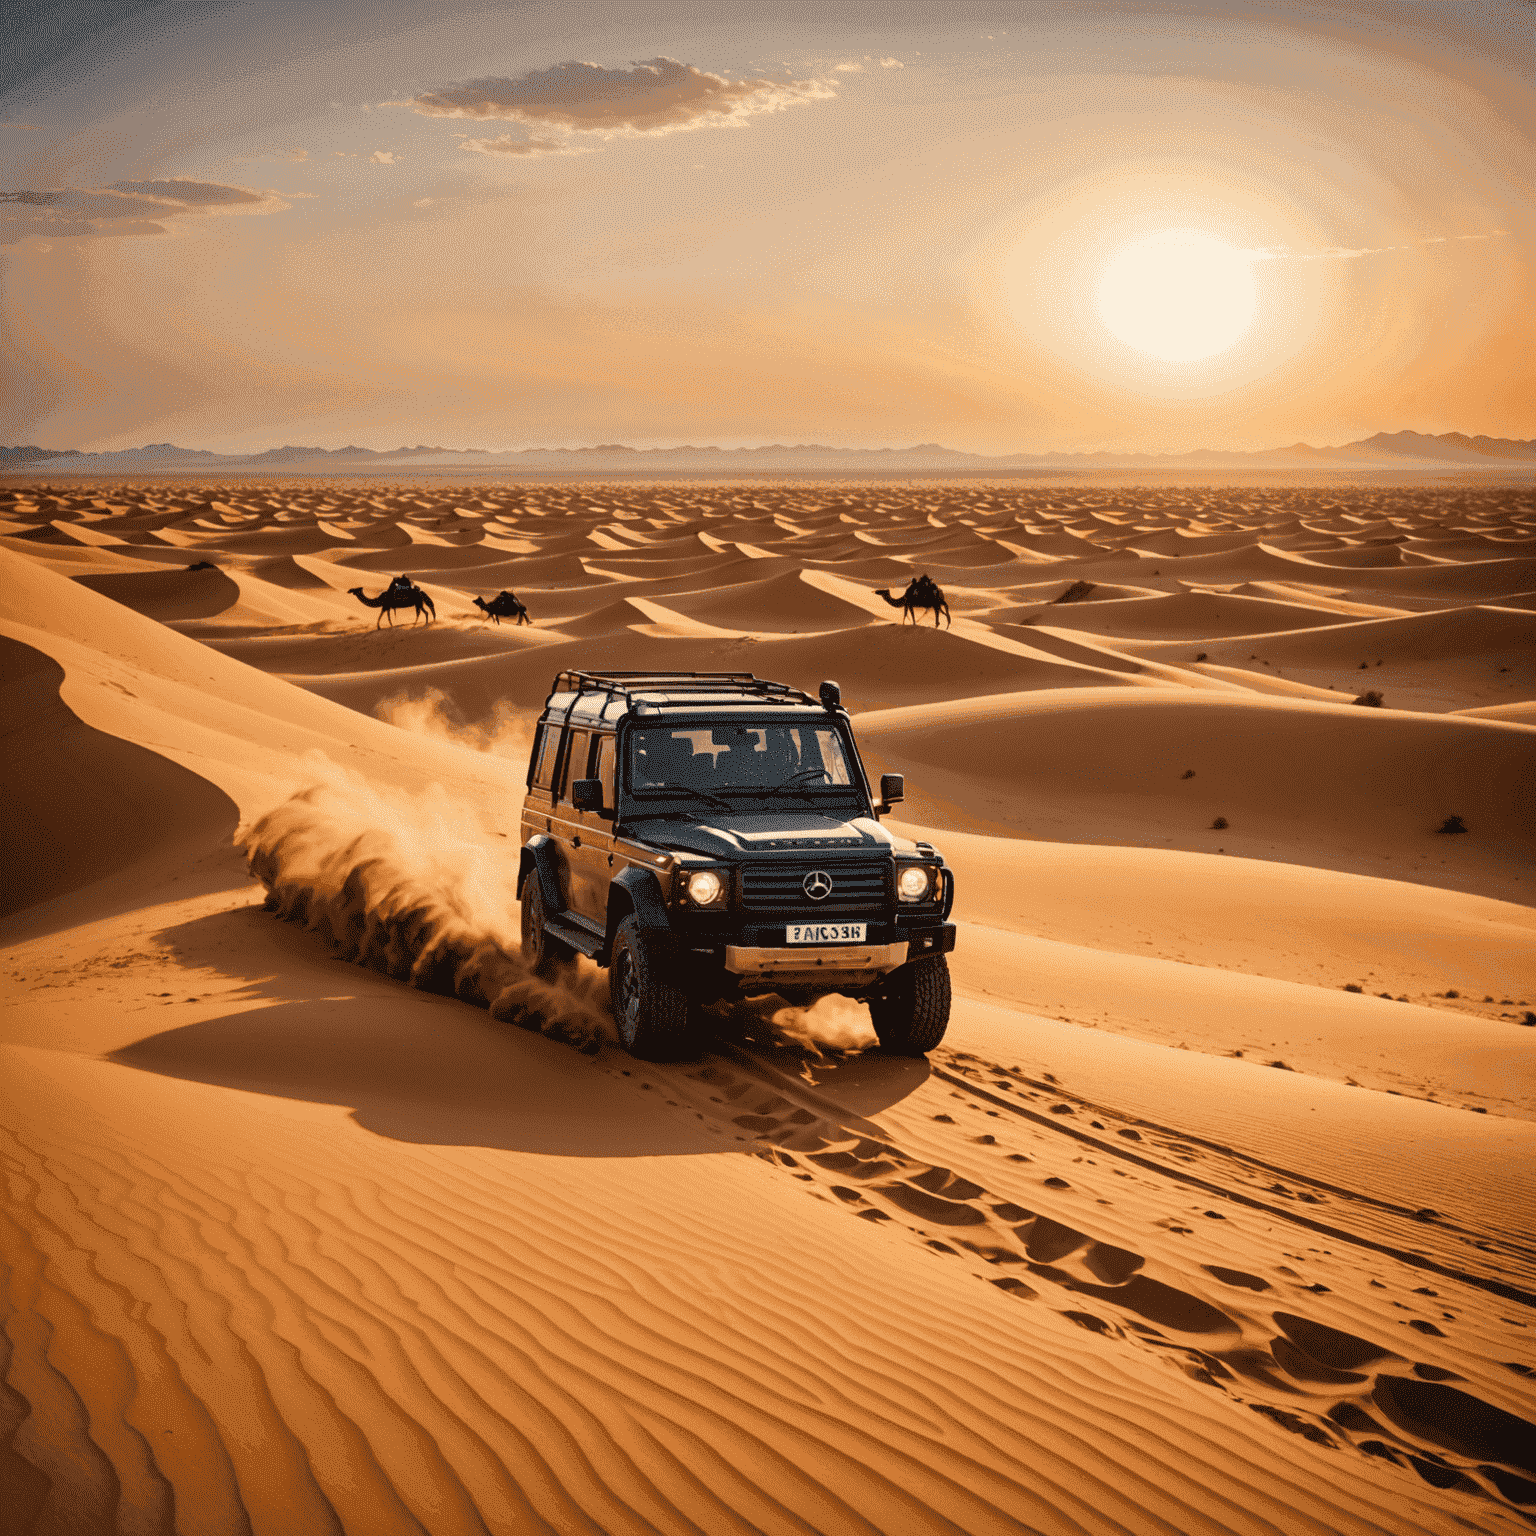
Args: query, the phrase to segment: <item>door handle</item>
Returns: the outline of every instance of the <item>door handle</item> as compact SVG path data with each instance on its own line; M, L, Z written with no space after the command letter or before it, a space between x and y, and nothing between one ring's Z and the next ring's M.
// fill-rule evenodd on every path
M609 853L607 862L610 868L614 863L614 855L611 853Z
M578 848L582 847L580 835L573 836L572 845L574 848Z

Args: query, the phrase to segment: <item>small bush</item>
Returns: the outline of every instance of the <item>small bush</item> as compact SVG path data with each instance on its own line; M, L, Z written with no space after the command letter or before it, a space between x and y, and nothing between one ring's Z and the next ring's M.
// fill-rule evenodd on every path
M1527 1011L1522 1019L1518 1021L1523 1027L1536 1027L1536 1012L1531 1011Z
M1227 830L1230 824L1224 816L1217 816L1211 825L1211 829L1216 830Z
M1359 669L1368 669L1369 663L1363 660L1359 665Z
M1076 580L1056 599L1052 601L1057 604L1085 600L1095 591L1095 584L1084 580Z
M1266 1065L1272 1068L1288 1071L1293 1071L1295 1070L1282 1060L1277 1060L1268 1061Z
M1196 776L1195 772L1192 768L1187 770L1181 775L1181 779L1186 780L1190 779Z
M1353 703L1360 706L1380 708L1384 703L1384 697L1382 693L1376 690L1369 690L1355 697Z
M1344 985L1343 990L1350 993L1363 994L1363 987L1358 984L1350 983Z
M1469 831L1462 818L1458 815L1449 815L1437 830L1441 834L1464 834Z
M1195 660L1197 663L1206 661L1208 654L1203 652L1196 655Z
M1449 989L1442 995L1449 999L1455 999L1460 997L1459 991L1454 989Z

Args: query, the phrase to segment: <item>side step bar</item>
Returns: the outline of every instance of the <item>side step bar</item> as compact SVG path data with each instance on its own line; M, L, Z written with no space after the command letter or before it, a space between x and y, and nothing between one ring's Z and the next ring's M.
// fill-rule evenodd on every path
M544 926L549 935L590 958L595 957L602 948L604 935L589 928L579 920L568 914L564 914L559 918L546 916Z

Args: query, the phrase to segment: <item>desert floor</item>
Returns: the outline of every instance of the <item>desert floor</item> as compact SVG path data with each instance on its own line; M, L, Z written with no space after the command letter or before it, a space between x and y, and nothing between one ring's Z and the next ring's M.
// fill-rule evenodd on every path
M1536 1516L1536 491L1517 485L1142 487L1007 483L30 483L0 482L0 665L5 743L0 1256L0 1530L25 1533L768 1532L1386 1533L1529 1530ZM899 828L937 841L959 877L951 1032L927 1062L882 1057L861 1004L722 1009L715 1048L698 1062L650 1067L611 1045L601 971L527 1007L517 982L516 840L529 728L557 670L571 666L749 670L807 688L838 679L871 767L908 775ZM315 857L461 935L525 1003L486 1010L347 961L355 952L402 973L411 956L364 944L318 887L305 924L273 917L235 842L240 829L302 790ZM375 594L398 572L424 585L439 621L379 627L348 589ZM924 570L945 588L953 625L906 626L882 596ZM509 588L528 604L532 626L486 624L469 598Z

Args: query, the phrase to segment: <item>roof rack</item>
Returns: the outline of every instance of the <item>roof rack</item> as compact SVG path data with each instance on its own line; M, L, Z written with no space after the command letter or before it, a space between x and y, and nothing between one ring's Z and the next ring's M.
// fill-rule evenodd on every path
M784 684L758 678L750 673L663 671L622 671L590 672L568 669L558 673L546 704L546 709L558 693L594 691L623 696L629 704L636 694L663 690L715 695L723 699L760 699L816 706L817 701L802 691Z

